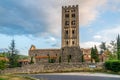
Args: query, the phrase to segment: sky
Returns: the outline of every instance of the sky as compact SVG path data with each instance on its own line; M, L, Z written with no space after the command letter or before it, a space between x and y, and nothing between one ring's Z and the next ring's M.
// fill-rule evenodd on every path
M16 48L19 50L20 54L27 55L31 45L35 45L37 49L42 49L47 48L45 49L54 48L61 48L61 14L62 6L75 5L79 5L79 25L80 34L79 32L80 38L80 47L83 48L90 48L95 45L99 46L101 42L111 43L109 42L112 40L116 40L117 35L120 34L120 0L0 0L0 50L3 50L9 47L12 39L14 39L16 44Z

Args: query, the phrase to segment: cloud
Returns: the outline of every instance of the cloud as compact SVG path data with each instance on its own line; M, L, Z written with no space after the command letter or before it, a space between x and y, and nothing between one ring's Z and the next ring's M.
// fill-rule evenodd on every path
M109 42L112 40L115 40L118 34L120 34L120 26L115 26L117 27L113 26L112 28L106 29L103 30L98 32L94 37L97 36L95 37L99 37L97 35L101 36L100 39L101 37L100 41L104 41Z
M98 40L102 38L100 35L96 35L92 37L96 40Z
M60 48L61 44L58 42L53 44L50 46L57 48L55 47Z
M0 48L0 52L2 53L3 52L8 52L8 49L4 48Z
M90 48L96 46L94 45L98 46L102 43L99 42L90 41L86 42L81 43L81 48Z
M56 43L57 40L53 37L49 36L50 37L45 37L45 42L48 43Z
M60 37L61 31L61 6L66 5L74 5L79 4L80 14L80 25L87 25L96 20L96 19L99 15L99 9L97 8L104 6L107 0L90 0L92 1L86 0L35 0L37 1L31 0L27 0L19 1L13 0L9 1L4 0L6 1L0 1L0 26L1 30L0 33L10 35L21 35L30 34L39 36L40 35L46 33L49 35L54 35L52 36Z

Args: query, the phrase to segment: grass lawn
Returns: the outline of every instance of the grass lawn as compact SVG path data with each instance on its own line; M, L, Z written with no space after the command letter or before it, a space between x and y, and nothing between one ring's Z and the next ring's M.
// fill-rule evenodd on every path
M24 77L15 75L0 75L0 80L36 80L28 77Z

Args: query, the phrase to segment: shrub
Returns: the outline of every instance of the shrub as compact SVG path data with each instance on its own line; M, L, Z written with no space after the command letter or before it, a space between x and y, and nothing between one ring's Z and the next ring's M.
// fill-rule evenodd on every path
M108 70L116 72L119 72L120 70L120 60L109 60L111 61L106 61L105 64L105 69Z
M6 66L7 62L2 60L0 62L0 70L2 70L6 68L7 66L7 64Z

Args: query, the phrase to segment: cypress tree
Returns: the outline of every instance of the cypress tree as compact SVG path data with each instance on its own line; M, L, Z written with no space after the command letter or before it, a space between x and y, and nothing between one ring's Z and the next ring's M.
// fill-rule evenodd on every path
M99 56L98 51L96 46L96 44L94 49L95 51L95 62L99 62Z
M117 41L117 59L120 60L120 36L118 34Z
M92 61L95 57L95 54L93 46L91 49L91 63Z
M19 57L17 53L19 52L15 49L15 42L14 38L11 42L9 49L9 57L8 55L9 61L9 67L14 68L14 67L18 67L19 65L18 61Z
M94 58L95 62L99 62L99 58L98 51L95 45L94 49L92 46L91 51L91 63Z

